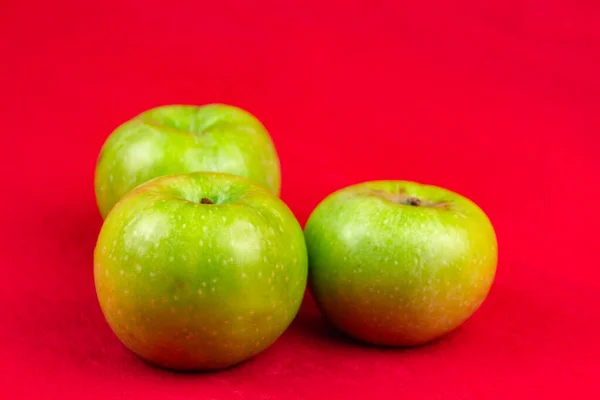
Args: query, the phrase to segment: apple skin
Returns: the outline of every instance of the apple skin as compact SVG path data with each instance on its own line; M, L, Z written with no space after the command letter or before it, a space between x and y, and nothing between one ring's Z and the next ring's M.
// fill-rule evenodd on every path
M366 182L346 187L326 197L311 214L304 229L309 258L310 291L322 313L341 331L354 338L377 345L406 346L424 344L440 337L457 328L477 310L487 296L495 277L498 255L497 240L493 226L484 212L473 202L458 194L440 187L413 182L388 180Z
M150 109L122 124L113 131L102 146L97 162L95 174L95 194L100 213L104 219L117 201L135 187L155 177L198 171L221 172L242 176L266 187L279 197L280 190L280 162L270 135L260 121L248 112L233 106L221 104L210 104L205 106L183 105L166 105Z
M104 221L94 252L94 276L97 295L101 309L110 327L123 344L141 358L159 366L180 370L209 370L229 367L252 357L270 346L288 327L297 313L304 295L308 273L307 254L301 227L288 207L268 190L244 178L228 174L200 172L160 177L140 185L118 202ZM210 199L215 204L202 204L202 198Z

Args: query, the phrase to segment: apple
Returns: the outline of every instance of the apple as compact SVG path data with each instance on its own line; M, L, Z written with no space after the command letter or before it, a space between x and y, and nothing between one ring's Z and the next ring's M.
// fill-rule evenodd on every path
M221 173L196 172L155 178L137 187L119 201L104 220L94 252L94 280L100 307L110 327L123 344L144 360L163 367L180 370L208 370L229 367L252 357L270 346L288 327L297 313L304 295L308 272L307 256L302 229L293 214L283 202L264 187L239 176Z
M269 133L257 118L248 112L237 107L223 104L210 104L205 106L183 105L166 105L150 109L125 122L115 129L102 146L97 162L95 173L95 191L99 211L104 218L117 201L135 187L153 178L160 176L198 171L221 172L242 176L266 187L278 196L280 192L280 165L277 153Z
M356 339L378 345L405 346L424 344L442 336L458 327L478 309L488 294L495 276L497 264L497 241L494 229L486 214L472 201L454 192L440 187L409 181L382 180L355 184L332 193L323 200L310 215L305 227L305 238L309 256L310 291L316 303L326 318L341 331Z

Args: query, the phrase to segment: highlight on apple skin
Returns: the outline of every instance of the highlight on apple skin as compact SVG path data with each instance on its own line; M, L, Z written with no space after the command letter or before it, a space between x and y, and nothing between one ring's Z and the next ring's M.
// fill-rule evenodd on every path
M97 204L103 219L117 201L135 187L153 178L166 175L200 171L228 173L245 177L268 188L275 195L279 195L281 182L280 163L274 144L266 128L255 116L238 107L222 104L198 105L165 105L150 109L123 123L111 133L101 148L96 166L94 181Z
M97 295L101 309L110 327L122 343L141 358L159 366L181 370L211 370L229 367L255 356L267 348L288 328L298 311L304 295L308 273L307 254L301 227L288 207L267 189L244 178L230 174L197 172L155 178L137 187L116 204L103 223L94 252L94 278Z
M318 306L326 318L341 331L356 339L379 345L406 346L425 344L454 330L473 315L487 297L495 277L498 258L498 246L495 232L490 220L480 207L465 197L444 188L407 181L388 180L367 182L349 186L329 195L318 205L309 218L304 230L309 259L310 290Z

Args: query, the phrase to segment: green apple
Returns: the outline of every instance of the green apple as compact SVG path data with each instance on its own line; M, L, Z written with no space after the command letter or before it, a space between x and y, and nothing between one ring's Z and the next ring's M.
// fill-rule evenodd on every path
M310 291L323 314L340 330L357 339L380 345L407 346L427 343L457 328L477 310L487 296L494 279L497 265L497 241L494 229L486 214L471 200L444 188L407 181L372 181L346 187L328 196L313 211L305 227L305 236L309 257Z
M103 219L117 201L135 187L153 178L166 175L199 171L222 172L242 176L266 187L278 196L280 191L280 165L276 150L269 134L260 121L248 112L234 106L219 104L201 106L183 105L170 105L157 107L146 111L117 127L102 146L97 162L95 174L95 190L98 207Z
M267 189L244 178L230 174L197 172L156 178L137 187L119 201L104 221L94 252L94 275L96 291L103 314L113 331L126 347L147 361L168 368L186 370L209 370L232 366L257 354L271 345L288 327L298 311L304 294L308 272L307 254L302 229L289 208Z

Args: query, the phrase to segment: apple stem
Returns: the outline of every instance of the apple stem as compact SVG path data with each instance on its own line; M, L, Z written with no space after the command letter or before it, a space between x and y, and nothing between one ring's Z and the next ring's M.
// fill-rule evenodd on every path
M200 202L202 204L213 204L215 203L211 200L207 198L205 198L203 197Z

